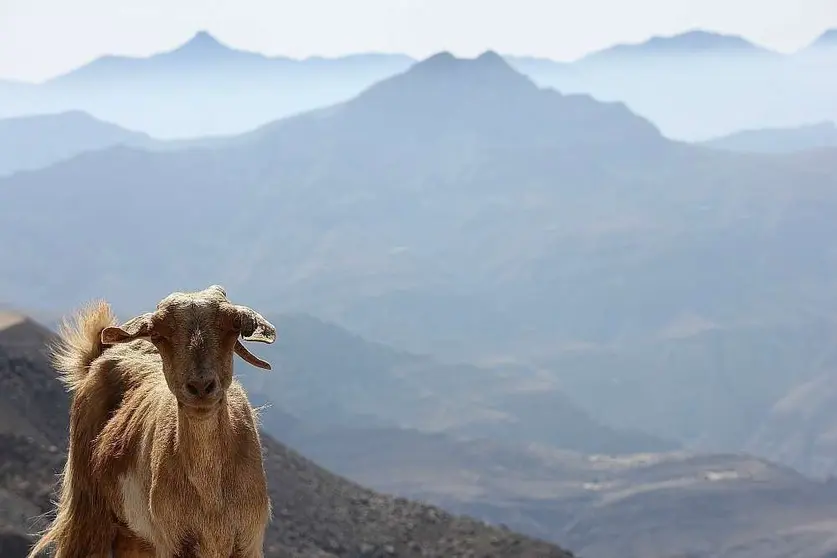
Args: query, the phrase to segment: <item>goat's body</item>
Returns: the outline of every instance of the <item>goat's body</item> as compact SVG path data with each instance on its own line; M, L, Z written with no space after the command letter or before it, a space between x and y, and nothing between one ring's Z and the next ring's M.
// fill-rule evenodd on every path
M201 420L187 417L166 382L159 353L153 344L143 339L105 349L98 344L99 333L114 320L105 306L82 314L74 331L65 331L55 360L73 392L70 422L70 451L64 473L58 516L30 556L54 543L57 558L106 557L111 551L121 526L151 545L157 558L194 556L220 558L261 556L264 532L270 513L259 438L252 409L240 384L233 382L217 412Z

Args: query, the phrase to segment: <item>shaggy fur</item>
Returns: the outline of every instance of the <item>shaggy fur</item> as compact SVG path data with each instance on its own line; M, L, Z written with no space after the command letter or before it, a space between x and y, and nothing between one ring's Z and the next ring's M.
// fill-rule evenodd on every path
M262 368L270 366L250 353L238 339L272 342L276 337L273 326L252 309L230 304L222 287L214 286L196 293L174 293L162 301L155 312L143 315L118 326L109 306L103 302L89 306L62 327L59 344L53 348L53 362L72 395L68 458L62 477L56 519L32 549L30 558L53 546L56 558L108 557L112 552L117 556L169 558L191 556L222 558L263 556L263 536L271 513L255 415L240 384L232 377L233 353Z

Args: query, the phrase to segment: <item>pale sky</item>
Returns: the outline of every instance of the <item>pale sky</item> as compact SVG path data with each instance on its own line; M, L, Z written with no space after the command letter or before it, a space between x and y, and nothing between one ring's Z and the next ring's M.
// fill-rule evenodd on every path
M0 77L36 81L62 73L107 53L141 56L172 48L204 29L232 47L300 58L309 55L331 56L359 52L401 52L420 58L445 49L462 56L473 56L489 48L504 54L524 54L567 60L616 43L642 41L653 35L669 35L696 28L740 35L775 50L790 51L807 44L827 28L837 28L837 0L294 0L0 0Z

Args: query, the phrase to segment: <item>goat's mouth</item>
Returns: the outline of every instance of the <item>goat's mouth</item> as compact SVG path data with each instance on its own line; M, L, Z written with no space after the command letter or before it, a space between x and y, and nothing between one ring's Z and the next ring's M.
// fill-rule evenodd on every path
M177 397L178 405L188 416L198 418L204 418L210 416L220 408L221 401L223 398L222 394L208 398L204 398L196 399L188 395L181 397Z

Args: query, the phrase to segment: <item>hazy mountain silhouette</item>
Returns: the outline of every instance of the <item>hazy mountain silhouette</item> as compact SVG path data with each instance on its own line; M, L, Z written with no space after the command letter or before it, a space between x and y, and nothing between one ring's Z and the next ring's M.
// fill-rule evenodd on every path
M818 424L827 432L831 421L827 416L811 421L798 431L778 426L776 407L798 390L831 372L823 357L837 350L837 323L826 311L821 318L799 316L789 305L785 320L774 318L759 324L713 324L677 334L563 352L540 362L541 366L556 371L562 390L583 408L605 423L627 426L681 441L688 447L705 451L746 451L797 467L806 474L821 475L822 470L804 466L819 451L801 442L805 436L819 435ZM796 455L782 454L768 447L768 442L799 443ZM807 401L798 407L803 414L823 406ZM791 416L788 425L803 426L803 421Z
M38 85L26 85L24 99L20 88L6 92L0 87L0 116L82 110L102 119L164 139L235 133L254 128L270 120L343 100L354 95L373 82L407 68L413 60L403 55L361 54L332 59L314 58L297 60L232 49L203 30L176 48L147 57L103 56L82 67Z
M815 43L817 47L804 48L790 55L780 54L756 45L738 36L696 30L669 37L654 37L640 44L617 45L588 55L570 65L526 62L516 64L540 85L553 87L566 93L581 92L590 94L599 99L622 101L636 112L652 120L666 136L689 140L698 140L732 133L737 130L771 127L793 127L807 122L837 119L837 110L832 100L837 94L837 80L829 69L834 65L834 50L820 47L831 43L827 32Z
M726 136L703 142L705 146L721 149L744 152L783 153L823 148L832 148L837 147L837 125L833 122L822 122L791 128L778 128L742 131Z
M463 364L443 364L431 358L397 351L384 345L369 342L338 327L304 315L284 315L270 318L284 332L275 345L266 349L265 355L282 371L279 375L246 374L243 379L254 400L275 404L311 425L358 427L375 426L402 427L517 443L534 442L583 452L616 454L673 450L678 445L638 432L624 431L599 424L582 411L553 384L540 376L537 371L520 366L477 367ZM265 411L264 426L270 432L272 421L270 411Z
M670 57L687 58L693 56L747 56L775 54L771 51L735 35L728 35L700 30L694 30L671 36L656 36L637 44L620 44L595 52L580 59L578 63L584 65L614 61L622 63L626 62L633 58L644 59L648 57Z
M63 113L21 117L0 120L0 175L11 174L18 171L38 169L72 157L84 152L97 150L119 145L149 147L155 142L148 135L127 130L115 125L99 120L79 111L72 111Z
M833 49L837 48L837 29L830 29L825 31L810 44L808 48L809 50L814 49Z
M127 82L150 85L149 81L164 80L183 85L187 84L187 79L212 79L212 72L230 72L214 76L219 87L233 79L256 79L259 72L273 74L284 71L286 75L276 75L273 79L298 77L313 70L329 70L346 73L356 70L371 71L373 76L379 71L375 67L399 69L407 67L413 60L403 55L371 54L361 54L332 59L320 59L312 58L300 60L283 57L269 57L259 53L234 49L222 43L206 31L200 31L187 41L174 49L146 57L105 56L75 70L47 81L51 86L90 86L99 87L112 81L121 86ZM236 84L226 84L235 88Z
M429 150L454 148L457 143L461 149L474 142L482 147L500 148L523 152L536 145L542 148L574 147L585 148L590 144L631 146L635 149L662 145L663 141L655 127L632 113L619 103L602 103L584 95L565 96L555 91L540 89L526 77L516 71L496 53L489 51L472 60L457 59L444 51L412 66L409 70L375 84L359 95L320 117L300 118L277 122L254 132L254 137L276 150L287 137L298 143L300 131L323 136L317 139L320 148L358 150L368 146L357 137L360 126L367 129L370 142L379 143L389 137L403 144L417 143L416 147ZM451 145L433 145L424 142L440 140ZM400 156L411 156L401 152L403 145L396 147Z
M0 117L82 110L102 119L161 138L178 138L239 133L275 119L347 100L375 82L405 70L415 61L405 55L368 53L329 59L313 57L301 60L269 56L228 47L203 30L179 46L145 58L108 55L41 85L0 83ZM833 33L826 32L810 46L790 55L775 53L737 36L694 29L677 35L653 37L643 43L615 45L568 63L528 57L509 57L509 62L541 85L555 88L564 93L586 93L603 100L623 101L633 110L651 119L668 136L691 140L723 135L742 129L797 126L806 122L837 119L832 100L837 93L837 80L831 77L834 58Z

